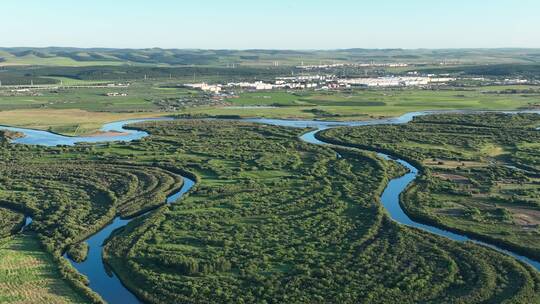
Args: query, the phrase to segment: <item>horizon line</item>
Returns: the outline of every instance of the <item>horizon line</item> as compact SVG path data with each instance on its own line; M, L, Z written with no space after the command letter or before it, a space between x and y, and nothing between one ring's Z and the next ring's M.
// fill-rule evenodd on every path
M94 46L90 47L68 46L0 46L0 49L52 49L56 48L73 49L93 49L116 50L150 50L154 49L165 50L217 50L244 51L324 51L336 51L359 50L389 51L394 50L412 51L421 50L540 50L540 47L438 47L432 48L428 47L408 48L395 47L377 48L354 47L340 48L198 48L188 47L184 48L176 47L160 47L156 46L152 47L114 47Z

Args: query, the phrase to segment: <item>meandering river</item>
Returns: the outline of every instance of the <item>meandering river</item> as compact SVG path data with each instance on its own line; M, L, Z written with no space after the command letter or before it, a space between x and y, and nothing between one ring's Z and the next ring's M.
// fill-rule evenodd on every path
M90 282L90 288L100 295L103 299L110 303L128 304L140 302L103 263L102 252L102 246L113 231L127 225L131 220L117 217L114 221L87 240L90 249L87 260L81 263L70 262L79 272L87 276ZM410 171L405 175L390 181L381 196L381 201L391 218L398 223L423 230L459 242L471 242L488 247L513 257L532 266L540 271L540 262L533 260L509 250L459 234L416 222L405 213L399 202L401 193L407 189L408 185L418 177L419 170L404 160L392 158L379 152L380 157L397 162ZM93 143L115 141L130 141L140 139L149 135L145 132L125 129L125 125L133 123L148 121L157 119L139 119L116 122L105 125L101 130L105 132L121 132L116 136L78 137L69 137L45 131L10 127L0 127L0 128L22 133L26 136L12 140L14 143L50 146L63 145L73 145L77 143ZM439 111L409 113L396 118L363 121L335 122L300 120L250 119L244 121L280 126L302 128L313 128L314 130L301 136L301 139L309 143L320 145L331 145L316 138L317 133L326 129L345 126L360 126L407 123L417 116L439 113ZM184 176L184 183L181 190L173 194L167 199L167 203L174 203L193 187L194 181ZM470 113L470 111L451 111L459 113ZM27 225L31 224L31 218L27 217ZM535 113L540 113L540 111L525 111ZM156 120L167 120L162 118Z

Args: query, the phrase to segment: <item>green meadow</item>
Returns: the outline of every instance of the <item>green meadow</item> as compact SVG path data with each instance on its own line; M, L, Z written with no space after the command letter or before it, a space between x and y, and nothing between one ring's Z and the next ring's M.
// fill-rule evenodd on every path
M341 120L350 119L361 119L367 116L396 116L410 112L430 110L512 110L528 108L534 105L538 106L540 93L522 94L504 94L500 92L511 88L521 90L538 88L533 86L514 86L512 87L478 87L463 89L430 90L414 89L355 89L346 91L274 92L248 92L240 94L239 98L227 99L234 107L206 108L197 108L187 110L192 113L205 113L213 115L239 115L244 117L255 116L278 118L317 118Z
M0 303L27 303L44 304L55 303L59 304L70 303L88 303L87 299L82 297L75 291L63 280L55 262L50 254L44 251L38 240L32 236L25 235L7 239L0 239Z

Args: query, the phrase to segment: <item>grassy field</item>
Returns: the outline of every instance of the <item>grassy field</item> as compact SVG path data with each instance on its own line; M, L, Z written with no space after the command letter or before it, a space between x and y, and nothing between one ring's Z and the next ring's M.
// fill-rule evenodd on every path
M504 110L521 108L539 102L539 94L498 94L500 90L538 88L523 86L524 87L482 87L463 90L458 89L452 90L389 89L353 90L349 92L331 92L289 93L283 92L271 93L244 93L237 99L228 100L237 106L268 106L272 105L289 106L292 113L314 108L336 115L344 117L353 117L359 115L392 116L414 111L429 110L471 109L486 110ZM275 113L277 109L258 109L259 114L267 112L271 115ZM219 109L218 111L231 112L239 109ZM248 112L252 109L244 109Z
M167 105L167 102L160 104L162 100L176 102L180 99L190 99L192 102L185 102L190 106L195 106L208 100L200 96L201 93L181 88L164 88L161 82L137 82L127 87L116 87L96 88L88 87L76 88L46 89L36 90L31 93L23 93L16 96L10 96L10 90L0 91L0 125L8 125L41 129L46 130L50 129L56 132L71 135L77 135L96 132L105 123L123 119L147 117L156 117L171 114L164 111L163 104ZM91 85L93 81L85 81L62 78L55 78L65 80L64 85ZM125 93L129 96L108 97L104 94L114 92Z
M70 288L62 278L51 256L41 248L38 241L30 236L19 236L11 239L0 240L0 303L64 304L81 303L88 303L86 299L81 298L74 290Z
M71 58L59 56L55 56L48 58L39 57L31 54L23 56L18 57L8 52L0 50L0 56L6 61L0 62L0 66L36 65L45 66L84 66L107 65L119 65L123 62L115 61L78 61Z
M49 130L58 133L69 135L83 135L92 134L99 130L105 123L121 120L130 119L141 118L158 117L166 114L163 113L119 113L91 112L80 110L51 110L47 109L39 110L24 110L4 111L0 112L0 125L16 126L36 129Z
M510 87L481 87L464 90L432 90L410 89L377 89L330 92L311 91L307 92L249 92L240 94L239 98L228 99L233 107L200 107L187 109L183 112L195 114L224 115L238 115L244 117L295 118L338 120L361 120L372 117L382 117L397 116L410 112L430 110L513 110L527 108L533 105L539 106L539 93L523 94L504 94L499 91L514 89L518 90L535 89L539 87L519 86Z
M96 131L101 123L124 118L161 116L165 113L176 114L238 115L244 117L293 118L336 120L362 120L374 117L398 116L410 112L428 110L454 110L458 109L479 110L511 110L538 107L539 101L538 86L496 86L459 89L426 90L418 89L356 89L344 91L292 91L246 92L240 94L239 98L231 98L224 100L231 105L215 102L200 92L169 86L175 82L150 81L146 82L137 81L127 88L72 88L56 90L39 90L32 94L23 94L19 96L0 95L0 124L22 126L54 130L58 132L72 135ZM71 79L63 77L54 79L65 81L65 85L91 85L93 81ZM129 96L109 97L104 95L111 92L125 93ZM75 114L77 109L94 113L81 115L82 121Z
M0 110L35 109L77 109L100 112L146 112L160 110L152 102L156 100L173 97L178 98L188 95L190 91L183 89L173 89L165 90L159 87L159 84L138 82L128 87L80 88L68 88L35 90L31 94L25 93L14 96L7 94L0 94ZM129 96L108 97L105 93L125 93ZM77 83L83 82L79 80L70 80L74 83L64 85L73 85ZM84 81L85 86L89 85L91 81ZM102 84L103 81L96 81Z

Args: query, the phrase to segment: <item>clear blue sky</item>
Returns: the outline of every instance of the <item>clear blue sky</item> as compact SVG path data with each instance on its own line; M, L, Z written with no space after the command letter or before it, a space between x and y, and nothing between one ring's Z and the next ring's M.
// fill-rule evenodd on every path
M195 0L191 1L153 0L78 0L0 0L0 46L54 46L142 48L151 47L174 48L232 48L236 49L257 48L284 49L387 48L450 48L473 47L540 47L540 0L377 0L373 1L355 0Z

